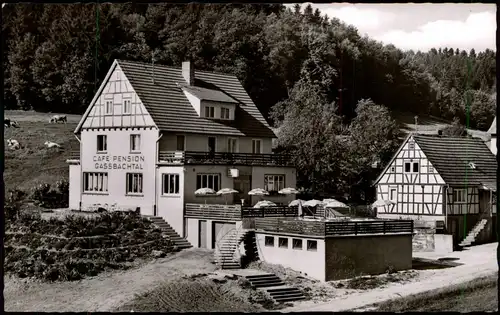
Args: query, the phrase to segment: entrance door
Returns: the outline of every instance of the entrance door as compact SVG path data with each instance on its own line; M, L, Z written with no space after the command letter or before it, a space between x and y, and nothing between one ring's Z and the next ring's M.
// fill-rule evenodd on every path
M216 137L209 136L208 139L208 151L211 153L215 153L216 149Z
M240 193L234 194L234 203L237 204L241 204L241 199L245 199L245 206L249 206L251 205L251 201L250 197L248 193L251 189L251 175L241 175L237 178L233 178L235 179L233 181L234 189L238 191Z
M199 220L198 231L198 242L199 248L207 248L207 224L206 220Z
M236 225L235 223L221 222L213 222L212 225L212 249L215 249L216 247L217 242L221 239L230 231L234 229L235 229Z
M185 136L183 135L178 135L177 138L177 143L176 150L179 151L184 151L185 149Z

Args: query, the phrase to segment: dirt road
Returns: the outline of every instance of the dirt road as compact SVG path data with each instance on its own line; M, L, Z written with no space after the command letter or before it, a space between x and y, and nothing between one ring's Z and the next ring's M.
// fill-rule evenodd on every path
M24 282L18 279L5 278L4 299L5 311L18 312L82 312L111 311L133 298L135 294L139 294L148 291L154 287L161 281L172 279L185 275L214 271L217 267L210 263L213 256L212 250L188 249L135 269L113 273L73 282L44 283L36 282Z
M459 258L456 262L465 264L460 266L446 269L432 270L424 270L420 272L420 276L412 282L405 284L394 284L384 288L363 292L351 294L345 297L340 297L324 303L315 303L307 301L301 303L297 303L292 307L283 310L283 312L310 311L344 311L358 308L375 303L436 289L445 286L459 284L484 276L498 272L497 251L498 243L489 244L471 247L467 250L459 252L454 252L446 255L424 254L414 254L415 257L430 258L450 257Z

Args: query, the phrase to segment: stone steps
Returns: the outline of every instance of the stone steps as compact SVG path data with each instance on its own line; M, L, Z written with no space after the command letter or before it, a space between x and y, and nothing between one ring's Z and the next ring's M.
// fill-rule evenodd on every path
M246 278L250 283L252 287L258 289L263 290L268 293L273 300L278 303L289 302L301 300L305 299L304 295L299 289L292 287L286 285L279 277L271 273L263 274L246 276Z
M193 247L186 239L181 237L163 218L159 217L143 215L143 217L145 217L149 219L153 224L160 228L163 232L169 236L172 242L179 250L184 249L191 248Z
M476 238L479 233L483 230L487 223L487 219L483 219L477 223L469 233L465 239L460 243L459 242L459 246L463 247L470 246L474 243Z
M239 245L241 241L244 237L247 232L246 230L235 230L230 231L218 242L214 256L217 264L223 269L237 269L241 268L241 261L237 261L234 257L234 255L239 249Z

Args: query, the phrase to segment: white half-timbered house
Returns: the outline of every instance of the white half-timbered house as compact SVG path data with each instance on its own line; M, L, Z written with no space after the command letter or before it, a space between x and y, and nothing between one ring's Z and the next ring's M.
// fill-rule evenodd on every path
M462 241L476 225L484 219L482 226L489 231L494 231L491 227L495 224L491 218L496 215L495 201L496 197L496 181L497 163L495 157L483 140L476 138L464 137L447 137L439 135L424 135L410 134L405 140L392 159L374 183L377 191L377 200L389 200L394 203L377 209L377 217L384 218L401 218L435 222L438 227L442 226L449 234L453 234L455 243Z
M271 195L265 198L278 204L286 205L295 197L276 194L281 188L296 186L296 173L289 157L272 153L272 140L276 136L235 75L195 70L191 62L184 62L180 68L129 61L115 60L74 132L80 141L80 150L68 161L70 170L70 209L86 210L98 207L120 210L139 210L141 214L163 218L169 225L169 229L176 232L197 247L214 248L217 237L241 224L242 199L245 206L253 206L260 197L247 195L252 188L260 188L270 191ZM236 195L200 197L193 193L200 188L210 188L216 191L226 187L240 191Z

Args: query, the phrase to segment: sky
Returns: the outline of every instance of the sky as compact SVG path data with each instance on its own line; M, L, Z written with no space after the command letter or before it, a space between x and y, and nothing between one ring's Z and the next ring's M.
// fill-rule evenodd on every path
M488 48L496 51L496 5L475 3L469 4L455 4L451 3L433 4L360 4L341 3L329 4L311 4L314 9L318 8L322 14L327 14L329 18L336 17L348 24L354 25L362 36L366 34L371 38L387 44L391 43L397 47L405 50L426 51L433 47L438 48L450 47L468 50L473 48L478 52ZM286 5L293 7L293 3ZM308 4L304 2L303 8Z

